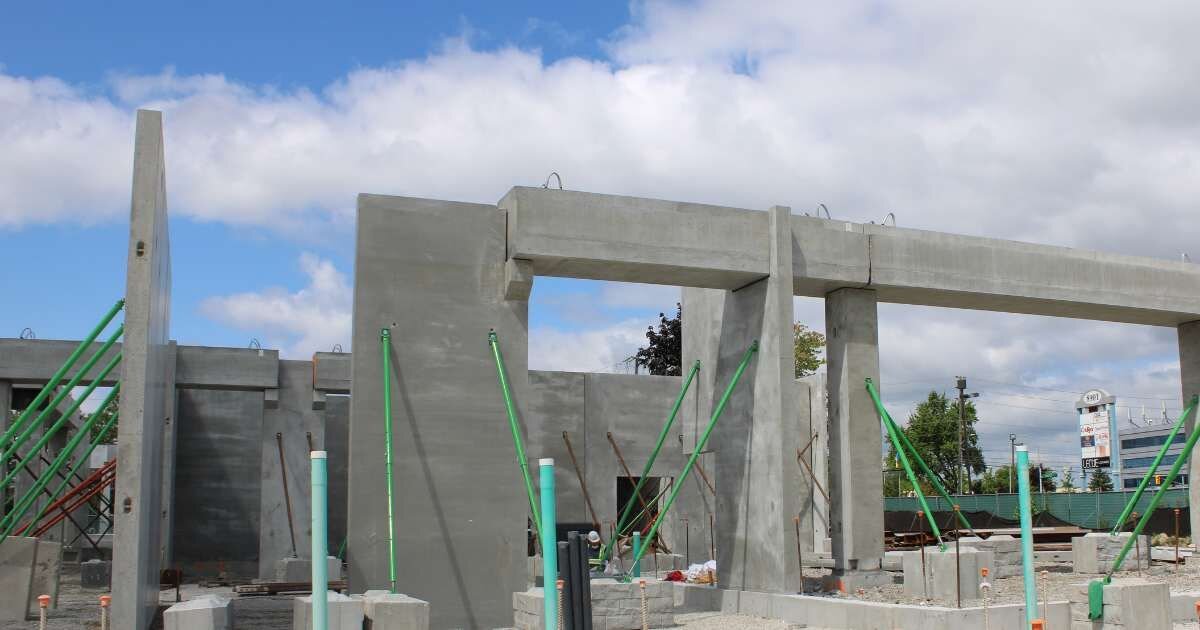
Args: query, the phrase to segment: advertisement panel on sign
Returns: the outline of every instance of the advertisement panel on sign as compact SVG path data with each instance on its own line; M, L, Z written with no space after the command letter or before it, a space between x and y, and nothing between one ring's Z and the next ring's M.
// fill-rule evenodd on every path
M1111 454L1111 443L1110 420L1107 408L1093 412L1085 412L1080 414L1080 440L1083 469L1109 467Z

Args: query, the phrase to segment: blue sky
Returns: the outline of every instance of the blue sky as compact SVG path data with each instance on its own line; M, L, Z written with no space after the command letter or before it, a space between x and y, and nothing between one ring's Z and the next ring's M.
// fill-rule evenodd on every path
M1178 1L1151 13L1130 5L970 6L948 1L902 4L765 2L752 12L729 0L640 0L633 3L279 3L9 3L0 30L0 276L2 336L30 327L42 338L78 338L122 291L134 109L147 106L164 112L174 271L173 334L182 343L245 346L252 337L297 358L349 341L354 194L368 192L494 203L513 185L540 185L553 170L573 189L762 208L782 204L807 213L823 202L837 220L877 221L894 211L899 225L1180 260L1181 252L1200 260L1195 219L1200 190L1200 84L1177 80L1200 71L1200 6ZM930 389L949 389L958 373L978 383L985 446L1003 460L1010 430L1047 446L1047 459L1074 460L1071 402L1085 388L1102 387L1152 409L1180 407L1175 333L1166 329L890 305L880 308L883 394L899 417ZM542 278L536 282L531 307L530 365L539 369L612 370L642 342L645 327L677 300L677 289ZM823 329L822 301L796 299L797 320Z

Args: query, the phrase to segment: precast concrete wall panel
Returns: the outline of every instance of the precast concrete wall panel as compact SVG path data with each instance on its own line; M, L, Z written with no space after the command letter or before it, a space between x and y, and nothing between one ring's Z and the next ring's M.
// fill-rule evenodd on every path
M324 413L325 419L324 449L328 455L327 469L328 481L328 534L330 555L337 555L347 534L348 480L349 396L329 396ZM310 494L310 490L306 490L306 494Z
M549 457L556 461L555 480L558 493L557 514L559 523L591 523L591 518L563 438L563 431L567 432L593 502L598 500L597 493L603 491L589 481L588 473L594 449L601 445L607 448L607 443L595 444L589 440L586 430L586 416L585 397L587 375L582 373L530 371L529 376L529 393L526 400L527 417L526 423L529 433L528 455L535 463L538 458ZM599 505L595 505L600 520L611 520Z

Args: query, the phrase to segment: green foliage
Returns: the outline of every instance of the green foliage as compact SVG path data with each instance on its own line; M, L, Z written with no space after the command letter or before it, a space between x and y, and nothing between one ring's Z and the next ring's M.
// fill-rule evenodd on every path
M982 494L1010 493L1010 482L1011 466L1005 465L986 471L974 485L975 491ZM1028 475L1031 492L1036 493L1041 489L1047 492L1054 492L1057 487L1057 473L1048 467L1041 468L1042 477L1040 488L1038 479L1039 467L1031 466L1028 471ZM1011 492L1016 493L1017 489L1015 477L1011 477Z
M1068 491L1073 490L1076 488L1074 481L1073 473L1068 469L1065 473L1061 481L1061 487Z
M1111 477L1107 472L1102 469L1097 469L1091 474L1088 485L1088 489L1092 491L1108 492L1113 490L1113 482Z
M958 459L959 412L956 400L952 400L943 394L931 391L928 396L909 417L907 425L901 428L919 455L950 492L955 492L959 486ZM967 401L965 407L963 441L963 465L970 473L977 474L985 471L982 451L978 445L978 436L974 426L978 420L974 405ZM895 447L889 443L888 467L899 467ZM924 491L926 482L922 481ZM906 479L901 485L908 484ZM913 470L919 474L919 468Z
M116 442L118 424L119 420L113 423L109 430L101 434L101 430L110 418L117 415L119 407L120 394L118 394L107 408L94 412L102 414L91 428L91 439L95 441L98 435L100 439L98 443L103 444L111 444ZM91 417L89 414L85 419L85 421Z
M807 328L804 324L794 322L794 354L795 378L801 378L815 373L819 367L825 363L825 359L821 355L824 349L826 342L825 336L819 332Z
M647 368L648 372L653 375L680 376L681 372L682 347L681 326L681 304L677 303L677 310L674 318L667 318L663 312L659 314L660 321L657 332L653 326L648 327L646 334L648 345L638 350L634 357L636 364Z

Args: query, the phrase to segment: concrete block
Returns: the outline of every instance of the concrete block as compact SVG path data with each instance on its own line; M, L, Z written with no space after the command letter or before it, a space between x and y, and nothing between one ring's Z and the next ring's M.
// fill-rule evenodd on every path
M1172 626L1170 607L1169 585L1165 583L1155 583L1139 578L1117 578L1104 587L1104 625L1119 625L1126 629L1149 630L1170 630Z
M901 564L902 566L904 591L907 595L924 598L929 597L929 566L930 560L929 556L933 553L937 553L936 548L926 548L923 560L921 550L902 552Z
M1113 562L1123 546L1132 534L1124 532L1114 536L1104 533L1090 533L1080 537L1072 538L1072 558L1075 573L1094 574L1107 573L1111 568ZM1129 571L1149 568L1150 556L1149 536L1139 536L1140 555L1136 548L1131 548L1122 565L1122 571Z
M0 621L24 621L30 611L29 604L36 557L38 540L34 538L13 536L6 539L0 546Z
M994 563L993 552L967 548L963 548L957 553L952 550L932 554L929 565L931 570L929 583L930 597L949 602L954 602L960 593L964 602L980 599L981 569L986 568L991 569Z
M37 611L39 605L37 599L39 595L47 595L51 596L50 609L57 609L61 574L62 543L48 540L39 540L36 551L30 590L29 609L32 613Z
M213 595L205 595L198 598L176 604L167 609L163 614L163 630L232 630L234 617L230 599Z
M364 630L429 630L429 604L425 601L401 594L392 594L386 591L374 590L366 592L363 596L365 623Z
M863 589L889 585L894 582L892 574L879 570L839 570L835 568L833 573L822 578L822 590L830 592L853 593L859 589Z
M361 597L355 596L347 596L331 591L326 591L329 621L328 630L362 630L364 617L364 605ZM312 609L313 595L294 598L293 603L293 630L313 630Z
M283 582L309 582L312 577L312 568L310 560L306 558L287 557L276 562L275 577L276 581ZM333 581L342 579L342 563L338 558L331 556L326 559L328 580Z
M92 589L109 590L111 582L111 561L94 559L81 563L80 567L81 571L81 588L86 589Z
M993 552L994 562L992 577L999 578L1015 576L1021 574L1021 560L1020 539L1009 535L998 534L985 539L981 539L977 537L965 537L959 540L960 547L968 547Z
M1171 618L1174 623L1193 622L1197 620L1196 604L1200 599L1200 592L1192 591L1194 592L1176 593L1171 593L1170 600Z

